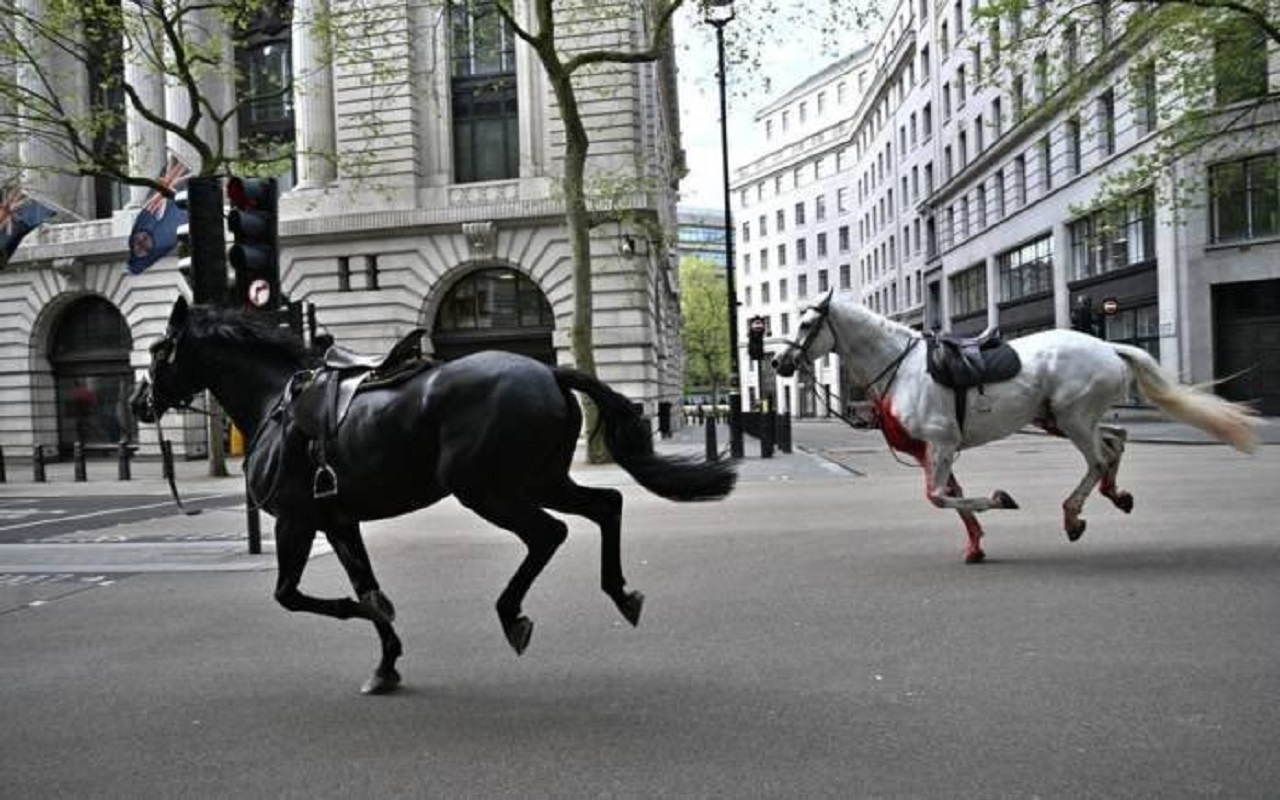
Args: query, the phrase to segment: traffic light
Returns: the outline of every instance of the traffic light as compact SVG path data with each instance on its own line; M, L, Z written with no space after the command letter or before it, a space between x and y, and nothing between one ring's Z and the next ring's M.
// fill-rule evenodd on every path
M227 183L227 194L231 207L227 217L227 226L235 241L228 252L228 259L235 274L235 302L244 304L253 309L276 310L284 303L280 287L278 237L278 188L275 178L249 178L231 177Z
M748 354L750 358L757 361L764 360L764 339L767 323L766 318L759 316L748 319Z
M176 251L179 259L179 269L191 288L193 301L198 304L220 304L225 302L227 291L226 259L223 251L224 241L219 179L210 177L191 177L186 187L175 195L175 204L187 213L188 222L178 226Z

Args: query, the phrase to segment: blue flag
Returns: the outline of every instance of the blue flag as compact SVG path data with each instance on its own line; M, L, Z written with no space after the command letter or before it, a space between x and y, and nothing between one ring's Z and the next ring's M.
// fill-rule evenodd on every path
M128 242L129 246L128 270L132 275L140 274L174 249L177 244L177 233L179 226L187 222L187 212L177 206L176 202L164 192L154 189L136 217ZM189 177L189 169L179 159L171 156L164 172L159 176L158 181L170 192L177 192Z
M0 198L0 251L0 267L7 265L18 246L26 235L57 212L15 189L5 192Z

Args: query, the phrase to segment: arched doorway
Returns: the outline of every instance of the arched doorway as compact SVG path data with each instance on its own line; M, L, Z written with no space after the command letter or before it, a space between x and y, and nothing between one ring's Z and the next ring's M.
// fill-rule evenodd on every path
M482 269L469 273L453 286L440 304L432 334L436 358L452 360L477 351L494 349L520 353L550 364L556 363L553 341L554 318L550 304L534 282L516 270L496 267Z
M133 374L129 360L132 344L132 337L124 318L112 304L100 297L87 297L70 304L60 316L52 333L49 359L54 373L58 415L59 455L68 456L77 440L88 446L116 444L125 438L134 439L134 424L128 409L128 397L133 388Z

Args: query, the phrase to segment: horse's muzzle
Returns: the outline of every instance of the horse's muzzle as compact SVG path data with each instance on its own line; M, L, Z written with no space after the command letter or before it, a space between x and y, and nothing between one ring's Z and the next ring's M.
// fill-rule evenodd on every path
M150 424L156 422L161 414L155 407L151 383L144 377L134 389L129 399L129 407L135 419L145 424Z

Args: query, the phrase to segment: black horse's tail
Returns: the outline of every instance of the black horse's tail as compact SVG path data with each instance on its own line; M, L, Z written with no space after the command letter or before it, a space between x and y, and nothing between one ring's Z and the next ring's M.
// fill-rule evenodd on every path
M646 489L664 498L679 501L709 500L723 498L733 489L737 477L735 468L728 462L715 462L687 457L658 455L654 451L651 428L629 399L589 375L570 368L557 367L553 370L560 387L581 391L591 399L599 410L609 451L621 466Z

